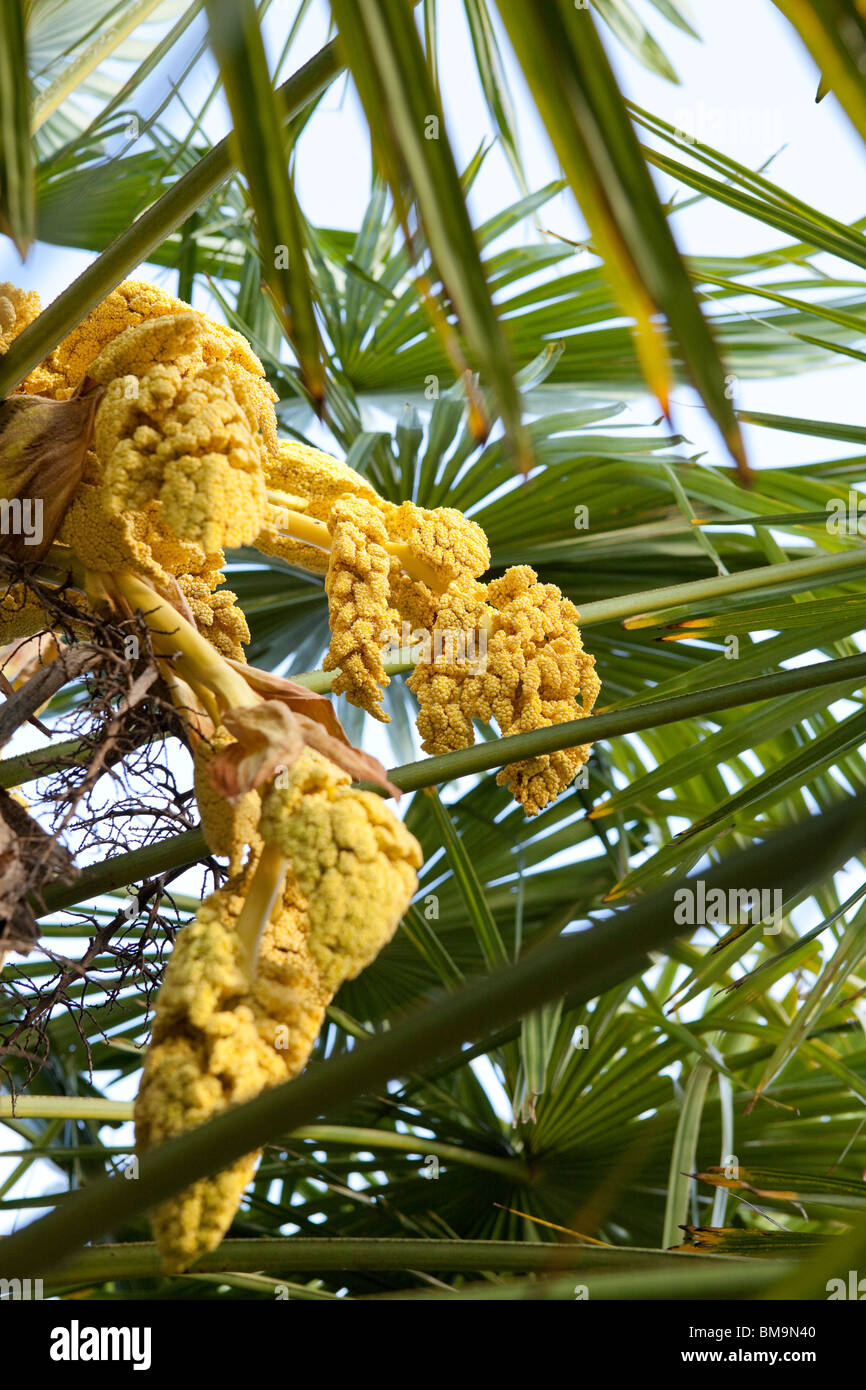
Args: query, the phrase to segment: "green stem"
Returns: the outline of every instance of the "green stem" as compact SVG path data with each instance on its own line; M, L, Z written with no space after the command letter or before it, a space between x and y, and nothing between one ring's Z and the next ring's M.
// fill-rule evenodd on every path
M405 1153L436 1157L447 1163L453 1163L493 1173L516 1182L529 1180L530 1172L525 1162L518 1157L502 1156L393 1131L349 1126L310 1125L303 1127L284 1137L286 1143L307 1140L322 1144L344 1144L354 1149L388 1149ZM59 1123L65 1120L97 1120L99 1124L133 1119L134 1103L77 1097L38 1097L19 1097L15 1103L15 1117L20 1118L56 1118ZM41 1145L24 1151L26 1163L41 1158L53 1161L71 1157L120 1155L134 1151L134 1146L69 1146L53 1147ZM0 1119L13 1113L11 1097L0 1097ZM0 1159L7 1157L21 1158L22 1150L0 1151Z
M381 1238L269 1238L225 1240L218 1249L200 1258L193 1272L314 1271L318 1273L360 1270L385 1272L412 1269L443 1273L482 1271L519 1272L571 1269L585 1264L594 1271L613 1270L634 1272L674 1268L686 1260L694 1267L694 1256L639 1248L607 1249L589 1248L576 1242L539 1243L515 1241ZM53 1282L54 1287L86 1282L95 1284L116 1279L158 1277L162 1271L158 1249L150 1242L102 1245L80 1253L65 1265ZM705 1258L727 1265L731 1258L711 1255Z
M494 740L404 765L389 772L388 778L403 791L411 791L498 768L506 764L580 744L606 740L691 718L711 716L721 711L814 688L866 682L866 654L830 661L826 661L751 679L596 714L577 720Z
M862 546L836 554L816 553L804 559L764 566L686 583L616 596L612 598L578 605L580 626L584 628L694 603L699 604L738 593L749 593L782 585L804 585L811 579L825 579L829 582L841 582L836 576L866 569L866 552ZM291 677L319 693L328 693L338 672L313 672ZM386 670L392 675L413 669L421 654L421 648L416 648L408 660L386 662Z
M494 1302L538 1300L575 1302L575 1279L587 1285L594 1299L609 1301L684 1300L749 1299L753 1297L776 1296L772 1285L796 1266L791 1260L755 1259L730 1264L722 1262L733 1258L715 1255L715 1265L705 1265L705 1251L696 1258L690 1253L664 1252L668 1261L693 1259L691 1270L682 1264L666 1266L662 1272L647 1268L619 1273L617 1269L598 1271L594 1261L575 1265L571 1274L540 1280L507 1280L494 1285L489 1279L463 1284L458 1289L420 1288L390 1293L355 1295L352 1301L429 1301Z
M99 896L108 891L141 881L172 870L189 866L207 857L210 852L201 830L196 828L115 857L105 862L88 866L80 871L72 884L48 885L40 894L42 906L39 916L65 909Z
M757 590L816 577L834 576L838 573L866 569L866 552L862 546L835 554L818 553L805 559L764 566L687 583L658 588L641 593L633 593L579 606L581 627L589 626L692 603L699 603L733 594Z
M0 1096L0 1120L8 1117L23 1118L71 1119L76 1121L95 1120L101 1124L132 1119L132 1102L109 1100L97 1097L39 1096L20 1096L14 1099L9 1096Z
M793 693L823 687L840 687L836 695L828 696L828 703L853 684L866 682L866 654L826 661L726 685L596 714L581 719L494 740L392 769L387 777L404 792L413 791L498 768L510 763L576 745L630 734L695 717L707 717L721 711ZM45 912L68 906L92 896L168 869L194 863L208 853L201 831L193 830L83 870L74 885L43 889Z
M105 251L20 334L0 360L0 400L10 393L45 356L99 303L193 213L237 169L229 136L219 142L107 247ZM299 114L338 74L344 66L333 41L324 47L278 89L286 121Z
M54 1211L4 1240L0 1246L0 1275L42 1277L81 1245L115 1229L202 1177L219 1171L281 1135L340 1112L345 1105L439 1059L460 1054L465 1044L490 1034L553 999L565 997L574 1008L647 968L649 951L661 949L683 932L674 920L675 892L685 880L671 880L636 904L595 927L567 935L527 953L516 964L474 980L453 995L414 1010L411 1016L341 1056L230 1110L141 1156L138 1181L105 1178L65 1195ZM729 855L719 867L700 874L707 891L727 891L744 883L778 889L788 901L830 876L866 846L866 797L847 797L830 811L775 834L746 851Z
M530 1180L530 1170L520 1158L494 1155L393 1131L349 1126L312 1125L300 1128L287 1137L287 1141L304 1139L326 1144L346 1144L359 1149L387 1149L414 1154L431 1155L449 1163L453 1162L493 1173L517 1182Z
M432 1155L447 1163L455 1163L493 1173L517 1181L526 1181L530 1176L528 1166L520 1158L495 1155L415 1136L386 1130L348 1126L309 1125L285 1136L286 1142L308 1140L323 1144L345 1144L357 1149L388 1149L411 1154ZM93 1120L102 1123L133 1120L133 1101L110 1101L100 1098L49 1096L19 1097L13 1102L12 1097L4 1096L0 1098L0 1119L14 1115L18 1119L45 1118L61 1120ZM28 1158L42 1157L48 1159L84 1153L80 1147L61 1151L42 1148L28 1151ZM93 1153L107 1153L106 1149L95 1147ZM132 1151L117 1147L112 1153ZM14 1156L22 1156L19 1149Z
M314 692L320 694L328 694L331 690L334 682L340 674L338 670L326 672L319 670L298 674L291 674L288 678ZM410 659L394 657L384 661L384 669L388 675L400 674L413 670L419 658L420 649L412 650Z

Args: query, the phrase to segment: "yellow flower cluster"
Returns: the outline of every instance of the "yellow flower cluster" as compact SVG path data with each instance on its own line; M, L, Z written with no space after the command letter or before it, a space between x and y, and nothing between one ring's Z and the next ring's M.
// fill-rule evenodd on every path
M230 881L210 897L178 939L165 975L135 1111L137 1143L143 1151L300 1072L318 1035L326 1003L345 980L356 976L390 940L415 891L421 848L379 797L352 787L345 765L361 776L374 764L335 735L333 722L290 712L297 688L239 666L249 629L231 594L219 593L226 548L273 539L276 552L324 572L331 607L337 688L372 706L381 698L383 633L396 612L390 584L396 568L418 586L445 587L461 564L486 565L484 536L457 514L386 505L352 469L298 446L278 447L272 391L246 341L151 287L128 282L112 294L28 377L21 391L61 402L93 390L95 413L81 478L58 520L57 543L70 549L89 603L145 616L168 689L185 714L194 753L194 789L210 851L229 858ZM249 1154L213 1179L198 1182L154 1212L154 1231L168 1269L181 1270L223 1238L257 1159ZM0 296L0 343L4 349L38 311L37 299L11 290ZM11 593L0 607L9 633L30 632L43 621L25 594ZM256 685L267 680L280 698L267 700Z
M419 703L418 725L426 752L442 753L470 745L474 740L473 720L496 723L504 736L578 719L591 711L600 688L593 657L584 651L575 607L552 585L541 584L528 566L515 567L489 585L477 582L491 561L483 530L453 508L426 510L409 501L398 506L379 497L369 483L344 464L302 444L284 443L267 463L268 503L265 526L254 544L264 552L325 575L332 638L323 669L340 671L332 689L385 722L381 692L389 682L382 655L404 624L430 634L431 652L408 682ZM509 765L498 776L531 816L569 787L590 753L584 744ZM453 639L436 645L442 635Z
M10 584L0 592L0 647L5 648L11 643L34 635L44 629L46 624L46 614L43 606L30 589L22 584Z
M419 705L417 725L424 751L436 754L454 751L474 744L473 718L475 710L465 685L471 669L475 664L469 657L480 654L481 644L485 642L492 615L486 601L487 586L467 577L456 581L445 591L437 611L429 660L420 660L407 682Z
M81 388L99 355L124 332L153 319L189 313L190 306L150 283L128 280L118 286L36 367L18 389L24 392L64 401ZM225 360L238 375L243 371L251 378L250 387L258 397L262 428L268 453L276 453L276 419L268 418L267 408L275 396L266 382L262 365L242 335L215 321L208 320L208 338L213 343L221 343L220 349L209 347L202 357L202 365L209 365L218 360ZM16 314L14 329L5 342L0 336L0 350L5 351L8 343L40 313L39 295L27 294L8 285L0 285L0 297L12 304Z
M321 1027L326 999L305 946L303 915L289 897L266 930L260 948L258 974L252 987L245 970L240 940L234 928L243 906L243 884L236 880L207 898L195 921L182 930L173 951L160 994L153 1034L135 1107L136 1143L141 1152L201 1124L232 1105L250 1099L265 1088L294 1077L302 1070ZM199 1180L152 1212L153 1231L167 1271L180 1271L219 1243L232 1221L243 1191L254 1174L259 1155L253 1152L212 1178Z
M219 725L209 738L198 740L194 752L194 789L203 832L210 851L215 855L227 857L229 861L229 872L233 875L240 871L248 846L257 852L262 842L257 830L261 809L259 791L250 789L232 803L211 785L210 770L215 756L235 742L224 726Z
M535 573L527 565L512 569L488 587L488 597L496 611L488 654L491 670L503 672L502 689L511 700L511 720L495 715L503 736L580 719L591 712L600 689L594 657L584 651L575 606L563 597L555 584L539 584ZM590 746L585 744L510 764L497 775L498 784L506 785L530 817L541 810L569 786L590 755ZM516 686L512 672L519 674Z
M192 311L152 318L117 335L90 365L89 372L106 389L95 418L94 451L99 462L100 504L106 516L126 517L153 508L152 523L170 538L195 543L208 556L252 541L260 530L265 510L265 435L273 436L276 423L262 381L210 322Z
M303 444L281 443L276 457L267 460L268 506L264 527L254 543L259 550L311 571L325 574L332 636L324 669L341 671L333 689L386 723L389 718L381 708L382 689L389 683L381 653L400 633L401 625L431 627L443 593L455 580L482 575L490 563L489 547L482 529L453 508L428 510L406 501L399 506L380 497L369 483L345 464Z
M260 444L234 394L230 378L222 365L206 369L196 377L184 379L175 365L157 364L141 376L114 380L96 414L96 452L103 465L103 504L108 515L122 516L158 502L160 523L177 537L199 543L206 554L247 544L258 534L264 513L265 493ZM132 399L123 393L133 383Z
M355 978L391 939L417 885L416 872L422 861L420 845L377 795L350 787L350 777L310 748L263 794L259 834L291 861L292 873L307 901L310 951L324 986L332 995L346 979Z
M281 441L266 465L269 502L264 523L255 545L262 553L279 557L287 563L315 573L326 574L329 566L329 550L295 537L287 531L287 513L298 512L314 521L326 524L333 504L341 498L358 497L381 508L381 500L370 484L346 464L310 446L292 440Z
M12 342L37 316L41 307L39 295L32 291L23 291L8 282L0 282L0 353L5 353Z
M219 1112L301 1072L321 1027L325 1007L345 979L354 978L391 939L416 887L421 858L419 845L378 797L350 787L350 779L321 754L309 749L264 792L258 821L259 793L247 792L227 817L206 777L214 752L197 762L196 791L212 849L231 855L236 876L206 900L194 921L178 937L159 996L153 1034L135 1107L136 1141L140 1152L205 1122ZM202 1179L156 1209L151 1221L166 1269L179 1272L219 1243L229 1227L259 1155L251 1153L212 1179ZM263 871L270 881L257 927L257 942L252 969L244 919ZM238 873L239 847L245 841L253 847L249 864ZM215 752L227 746L226 730L216 731Z
M309 710L309 692L241 664L249 629L233 594L221 591L226 549L248 545L324 577L332 635L324 669L337 672L332 689L384 721L385 653L405 625L428 634L432 647L408 682L419 703L418 728L428 753L451 751L474 743L474 720L496 723L504 736L581 718L590 712L600 689L593 658L583 650L576 608L524 565L484 584L491 557L484 531L459 511L387 501L351 467L302 444L278 441L274 399L261 365L244 338L149 285L127 282L107 297L27 378L20 391L61 402L83 393L94 422L71 429L79 448L70 503L49 529L82 571L83 600L125 614L143 613L167 688L187 719L203 833L212 853L227 857L231 876L180 934L167 968L135 1112L137 1143L143 1151L302 1071L329 1003L343 982L358 975L392 938L417 886L421 848L380 797L351 785L372 772L388 795L397 792L372 758L349 746L333 715ZM154 1213L154 1230L168 1269L183 1270L224 1236L258 1159L251 1153L214 1178L196 1182ZM581 745L507 766L497 778L533 816L569 785L590 752ZM39 312L38 299L0 284L0 353ZM11 591L0 603L0 640L36 631L42 625L26 595ZM43 412L43 405L27 400L19 413Z
M541 584L529 566L517 566L487 585L464 581L446 592L437 620L437 631L444 640L432 644L430 659L419 663L408 682L420 705L418 725L426 752L447 753L474 743L473 720L496 723L504 736L580 719L591 712L600 688L593 657L584 651L575 608L553 584ZM579 746L510 764L497 775L499 785L506 785L528 815L535 815L569 786L589 756L590 745ZM479 634L471 649L465 638L473 633Z
M56 535L86 570L109 576L128 569L170 594L176 582L203 634L225 655L241 660L248 635L245 618L229 593L214 595L225 562L223 548L252 542L265 518L265 463L278 447L273 391L255 354L242 336L190 309L189 305L144 282L128 281L117 288L27 377L18 391L63 402L92 383L105 390L95 416L93 446L86 455L84 473ZM0 284L0 352L38 315L39 297Z
M178 578L178 586L190 609L197 628L221 655L239 661L245 660L244 646L251 638L245 615L237 602L237 596L230 590L213 591L224 582L224 574L216 570L195 575L182 573Z
M38 394L60 400L69 398L83 383L93 362L102 350L121 332L146 320L188 308L148 282L126 281L109 294L33 371L22 384L21 389L29 394Z
M326 580L331 634L330 650L323 664L325 670L338 669L340 673L333 685L334 693L347 695L351 702L364 708L381 720L388 719L380 705L382 687L390 683L382 661L382 651L388 640L390 556L385 548L386 530L381 512L369 502L354 496L336 501L331 511L328 524L331 537L330 563Z
M490 552L486 537L481 528L455 509L445 507L432 510L424 509L410 502L404 502L389 515L389 535L391 539L402 543L399 554L410 574L412 565L417 567L431 589L437 593L446 589L458 576L477 578L486 571L490 563Z
M50 652L52 660L59 650L55 634L48 630L52 621L43 604L27 584L13 582L4 586L0 582L0 652L29 638L36 638L38 634L45 634L41 641L45 652ZM84 612L85 608L84 598L71 588L64 593L65 602ZM73 635L87 639L89 631L85 624L79 624L74 619L67 624Z

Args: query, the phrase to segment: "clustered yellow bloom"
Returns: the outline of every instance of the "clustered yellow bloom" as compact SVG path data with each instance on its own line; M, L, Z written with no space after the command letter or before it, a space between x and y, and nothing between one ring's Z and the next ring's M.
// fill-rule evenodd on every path
M88 372L106 390L96 412L93 447L96 462L83 499L97 533L118 518L121 542L130 529L137 532L129 559L133 568L195 574L223 563L222 548L250 543L258 533L264 516L266 441L276 433L272 403L266 398L262 367L232 346L203 315L189 311L156 317L124 330L89 364ZM78 532L87 529L76 517Z
M408 682L420 705L418 725L426 752L448 752L474 743L474 720L496 723L504 736L580 719L591 712L600 688L593 657L584 651L575 608L553 584L541 584L529 566L517 566L486 586L466 580L447 591L437 619L437 630L446 640L432 643L430 659L420 661ZM582 745L509 764L497 776L529 815L535 815L570 785L590 754L590 745ZM468 657L466 638L473 631L479 635ZM482 635L486 650L480 655Z
M335 694L345 693L351 701L384 720L386 716L380 705L381 687L390 683L382 659L382 650L387 642L390 557L385 547L386 535L383 517L376 507L362 499L350 497L335 502L328 523L331 539L330 561L326 582L331 632L330 649L324 663L325 670L338 669L340 673L332 686Z
M279 557L287 563L315 573L327 574L329 563L329 551L320 544L312 544L289 533L285 527L288 512L301 513L314 522L326 523L333 505L340 498L357 497L381 507L381 500L370 484L346 464L305 444L291 440L280 442L275 453L269 456L266 473L269 498L264 524L254 544L262 553Z
M41 307L39 296L35 291L23 291L8 282L0 282L0 353L5 353L13 340L37 317Z
M340 668L341 674L333 689L386 723L389 718L380 707L381 688L389 683L381 655L385 648L400 639L402 625L428 627L434 623L443 595L457 578L482 574L489 564L489 549L482 529L452 508L426 510L410 502L397 506L378 499L377 504L345 497L333 503L326 524L331 537L331 561L328 572L332 638L324 669Z
M505 736L582 718L591 712L600 690L594 657L584 651L575 607L553 584L540 584L532 568L519 565L488 586L488 597L496 612L489 641L488 662L494 677L501 672L502 693L511 703L511 718L499 704L495 718ZM496 776L500 785L506 785L528 815L536 814L568 787L589 757L590 746L585 744L510 764Z
M419 844L377 795L350 787L350 778L313 749L307 749L278 782L271 783L263 795L259 834L291 861L293 875L308 904L310 950L324 987L333 995L345 979L355 978L390 940L414 892L422 859Z
M250 543L261 529L265 515L265 462L278 448L273 392L258 359L243 336L209 319L149 283L127 281L110 294L23 382L18 392L63 401L95 384L104 392L95 415L92 447L86 454L83 474L55 537L87 571L110 576L126 569L143 576L162 593L180 593L180 601L221 653L241 660L248 633L243 615L229 594L214 596L225 560L222 548ZM0 352L39 314L39 297L0 284Z
M157 1005L153 1045L148 1054L136 1113L137 1143L142 1151L301 1071L316 1038L324 1006L344 979L354 976L392 936L414 893L421 849L379 798L351 787L349 777L327 757L304 744L316 740L356 765L363 757L330 736L318 722L294 715L278 700L265 700L245 677L209 646L193 625L132 574L119 580L119 594L134 608L147 613L155 650L160 658L176 648L171 670L178 704L198 702L204 717L194 733L195 791L207 844L214 853L228 856L231 884L211 896L178 940ZM211 1181L202 1180L161 1206L154 1216L155 1235L168 1269L181 1270L225 1235L257 1158L251 1154ZM317 839L304 828L319 823L322 799L333 809L334 826ZM312 859L320 852L318 876Z
M429 627L433 624L442 594L457 577L482 575L491 561L487 540L481 528L453 508L424 509L409 501L398 505L381 498L367 481L346 465L308 446L290 442L281 444L276 458L267 461L268 505L264 527L254 543L259 550L326 577L332 638L324 669L341 671L332 689L386 723L389 718L381 708L382 689L389 683L381 654L400 634L402 625Z
M153 1035L135 1108L136 1140L140 1152L202 1123L224 1109L298 1074L306 1063L323 1021L325 1007L345 979L354 978L391 939L416 887L421 854L416 841L377 796L352 788L349 777L310 748L265 793L257 832L251 811L253 792L241 799L243 826L218 819L212 794L199 799L215 847L224 852L247 834L254 845L249 865L205 901L194 922L182 930L172 954L158 1001ZM260 1155L251 1153L214 1178L199 1180L152 1213L153 1230L167 1270L180 1271L218 1244L229 1227ZM248 911L258 894L263 907Z
M419 703L418 725L425 751L439 754L472 745L475 735L473 721L495 722L504 736L579 719L592 711L600 687L593 657L584 651L575 606L553 585L541 584L529 566L514 567L488 585L478 582L491 563L488 542L480 527L453 508L424 509L409 501L396 506L378 496L366 481L343 464L302 445L284 444L267 466L269 504L265 531L255 542L261 550L326 575L332 641L323 669L340 671L332 688L383 721L382 690L389 682L382 654L401 636L401 624L427 632L430 650L408 682ZM589 745L583 745L510 764L497 776L529 815L535 815L569 786L589 756Z
M63 401L80 389L99 355L123 333L150 320L190 312L190 306L150 283L130 280L118 286L36 367L19 389L24 392ZM264 376L262 365L242 335L214 321L208 320L208 338L222 343L221 351L210 347L202 357L203 366L225 359L234 373L245 372L251 380L248 388L258 396L262 427L268 452L275 453L277 445L275 420L267 420L267 406L275 397ZM26 295L10 286L0 285L0 297L14 304L17 320L9 341L38 316L40 309L39 296L34 293ZM8 343L0 339L0 350L5 351Z
M195 921L184 928L175 945L160 993L153 1034L135 1107L136 1143L141 1152L201 1124L228 1107L252 1098L265 1088L293 1077L303 1068L321 1026L326 1000L307 952L301 912L288 900L268 927L261 944L257 979L251 983L246 972L241 941L235 927L243 906L243 884L236 880L213 894L203 904ZM156 1208L150 1217L166 1270L180 1271L219 1243L232 1221L243 1192L253 1175L259 1155L253 1152L212 1178L200 1180Z
M256 851L262 847L257 828L261 810L261 802L259 792L255 788L245 792L234 802L230 801L213 786L210 779L210 770L215 756L235 742L224 726L218 725L209 738L198 739L194 752L194 789L203 832L209 848L214 855L228 857L230 875L240 871L248 846Z
M236 595L230 590L215 591L224 581L224 575L219 570L210 570L197 575L182 573L177 577L178 586L191 611L195 624L200 632L222 655L238 661L244 660L244 645L250 641L249 628L243 611L238 604Z
M260 446L234 396L228 376L221 367L212 368L191 380L183 380L175 367L157 365L140 378L112 384L122 387L130 381L137 383L134 404L127 405L121 393L108 392L97 412L96 453L100 455L100 430L106 410L117 406L119 419L111 418L112 431L120 425L118 442L101 456L104 464L104 504L109 515L124 515L158 501L162 524L179 537L199 543L207 553L248 543L258 534L264 510L264 483L261 469Z
M46 613L43 605L28 587L22 584L11 584L0 595L0 629L2 645L5 648L11 643L34 635L46 627Z
M486 537L480 527L455 509L446 507L430 510L419 507L411 502L404 502L389 514L389 537L403 543L399 553L407 570L413 564L419 568L422 578L426 572L427 585L435 592L441 592L455 579L461 576L476 578L486 571L490 563L490 552Z
M463 688L476 661L471 659L480 655L482 641L486 642L492 614L486 602L487 587L468 576L451 584L443 596L437 611L428 660L419 661L407 683L419 703L417 726L425 751L436 754L454 751L474 744L473 717L476 709Z

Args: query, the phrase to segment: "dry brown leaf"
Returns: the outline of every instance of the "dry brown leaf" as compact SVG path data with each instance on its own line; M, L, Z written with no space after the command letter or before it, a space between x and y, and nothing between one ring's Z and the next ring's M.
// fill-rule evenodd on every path
M51 880L71 877L74 871L69 853L43 830L16 799L0 788L0 957L11 951L27 954L38 941L39 929L28 896Z
M305 741L296 718L284 703L267 700L258 705L226 711L223 717L224 726L237 741L215 754L210 766L209 775L213 789L234 803L247 792L270 780L280 767L289 767L304 750Z
M398 800L401 791L388 780L384 767L378 760L340 738L334 738L320 722L301 713L293 713L282 700L265 700L259 705L226 711L223 717L224 726L237 742L219 751L212 760L209 774L213 788L234 803L245 793L270 780L278 770L290 767L308 745L321 753L356 780L370 780Z
M389 781L383 764L373 756L351 745L333 738L318 724L300 713L296 718L303 731L306 744L320 752L345 771L356 781L369 781L380 787L390 796L400 800L401 790Z
M229 664L246 679L252 689L269 700L280 700L296 713L301 713L321 724L332 737L351 747L351 743L336 714L330 699L290 680L228 657Z
M54 660L59 655L59 649L54 632L46 631L29 637L18 639L0 648L0 671L14 689L35 674L37 670Z
M0 405L0 490L6 510L0 530L0 552L20 563L33 564L42 559L50 548L71 499L82 478L85 456L92 438L94 413L102 392L97 392L63 401L28 395L11 396Z

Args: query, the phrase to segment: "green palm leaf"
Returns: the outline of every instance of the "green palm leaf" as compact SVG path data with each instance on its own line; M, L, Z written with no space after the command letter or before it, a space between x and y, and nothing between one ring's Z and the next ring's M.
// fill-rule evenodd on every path
M324 392L321 346L308 273L301 215L288 169L287 154L281 134L285 116L272 90L266 56L253 0L207 0L211 41L218 60L234 124L233 142L238 163L247 178L256 219L259 245L263 248L263 270L279 318L295 349L303 383L313 401L320 405Z
M724 373L709 329L705 323L640 151L635 135L589 11L558 0L556 6L502 2L500 10L549 133L576 197L582 206L621 306L634 319L637 346L646 378L667 412L671 373L666 346L654 314L664 312L694 380L744 476L747 471L742 442L724 386Z
M518 466L525 472L531 464L522 428L510 357L479 258L446 128L412 13L402 0L355 4L334 0L332 8L341 38L344 56L351 68L369 121L376 154L408 233L407 185L416 201L435 266L453 304L475 361L480 365L496 393ZM426 300L457 370L463 356L452 331L428 290Z
M29 88L27 73L24 0L13 0L2 9L0 16L0 231L11 237L23 260L33 238L35 219L35 190L30 135Z

